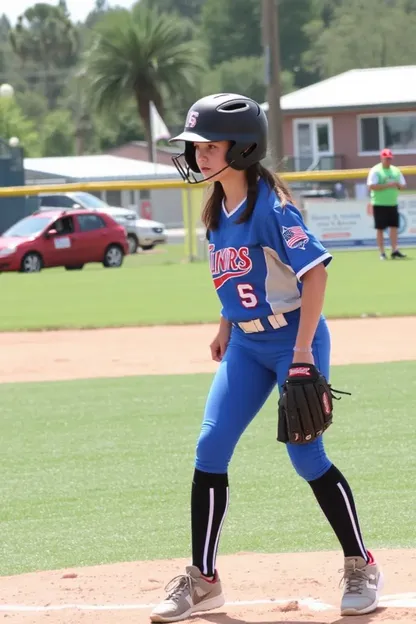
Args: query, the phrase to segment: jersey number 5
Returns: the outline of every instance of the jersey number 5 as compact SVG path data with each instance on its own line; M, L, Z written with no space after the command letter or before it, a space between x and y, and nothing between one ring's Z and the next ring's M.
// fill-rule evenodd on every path
M237 289L242 305L246 308L253 308L257 306L258 300L256 296L253 291L253 286L249 284L238 284Z

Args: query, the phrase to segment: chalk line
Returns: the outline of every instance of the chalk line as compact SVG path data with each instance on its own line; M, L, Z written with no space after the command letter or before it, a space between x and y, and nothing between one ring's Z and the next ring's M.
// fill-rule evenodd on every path
M47 612L68 610L91 611L122 611L151 610L157 603L151 603L147 604L139 603L137 604L112 604L104 605L82 604L44 605L45 606L12 605L0 605L0 612ZM311 598L305 598L301 599L293 597L282 599L264 599L241 601L230 601L225 603L225 607L235 606L236 607L262 605L285 605L291 602L297 602L300 607L306 607L313 611L321 611L338 610L339 607ZM392 607L412 609L416 609L416 592L411 592L402 594L386 595L380 601L378 606L385 607Z
M109 611L144 610L151 609L156 606L156 603L142 604L127 604L123 605L117 604L101 605L79 604L50 605L40 606L12 605L0 605L0 611L19 612L33 612L60 611L69 609L87 611ZM271 604L278 605L284 605L296 601L301 606L307 607L311 610L317 611L332 610L333 606L314 599L308 599L288 598L286 599L265 599L241 601L232 601L226 602L224 606L250 606Z

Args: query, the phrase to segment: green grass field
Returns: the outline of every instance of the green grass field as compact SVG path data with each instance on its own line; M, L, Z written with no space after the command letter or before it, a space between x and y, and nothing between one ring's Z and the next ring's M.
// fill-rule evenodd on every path
M2 313L0 317L0 331L8 330L167 324L214 322L218 320L220 306L213 287L206 262L186 263L182 245L172 245L152 253L142 254L127 258L124 266L118 270L107 270L98 265L90 265L81 272L67 272L62 269L46 270L39 274L29 275L6 273L0 275L2 302ZM325 312L328 317L351 317L365 315L379 315L384 316L416 314L416 288L411 288L416 276L416 249L407 250L409 258L403 261L380 262L376 251L348 252L342 251L334 252L334 259L329 268L329 278Z
M189 556L189 502L194 450L211 375L191 375L1 385L2 437L0 501L1 537L0 574L142 559ZM416 362L333 368L333 385L354 393L337 404L335 423L326 434L327 449L333 461L345 472L353 487L366 539L374 547L415 547L414 514L416 461L412 423L414 417L416 389ZM284 446L275 441L276 419L276 397L272 397L244 435L231 463L231 504L220 552L251 551L304 551L339 548L316 505L307 484L296 476L288 461Z

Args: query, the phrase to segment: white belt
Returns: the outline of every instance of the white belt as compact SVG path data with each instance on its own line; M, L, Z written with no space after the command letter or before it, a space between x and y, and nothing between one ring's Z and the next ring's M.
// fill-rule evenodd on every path
M269 329L263 325L266 318L270 324L272 328L276 330L285 326L288 324L283 314L278 314L276 315L271 315L267 317L260 318L245 322L236 323L236 325L246 333L259 333L265 331Z

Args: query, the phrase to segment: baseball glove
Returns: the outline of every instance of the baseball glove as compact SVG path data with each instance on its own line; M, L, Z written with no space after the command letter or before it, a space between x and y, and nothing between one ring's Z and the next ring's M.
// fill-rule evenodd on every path
M288 375L285 381L279 401L278 414L277 440L284 443L303 444L311 442L318 437L331 425L333 418L333 399L340 400L333 393L347 394L351 393L333 390L322 373L314 365L301 363L291 365Z

